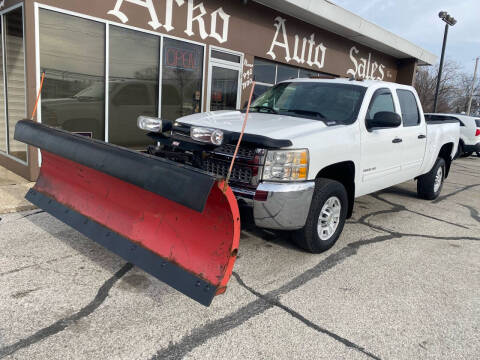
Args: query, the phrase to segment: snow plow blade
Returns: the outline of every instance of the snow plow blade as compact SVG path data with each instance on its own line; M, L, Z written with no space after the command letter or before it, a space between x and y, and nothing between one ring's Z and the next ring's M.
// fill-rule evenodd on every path
M15 139L42 149L42 165L37 182L34 187L26 196L29 201L103 246L203 305L209 306L215 296L225 291L237 256L240 233L240 222L238 204L230 188L223 192L223 182L197 169L56 129L27 120L22 120L16 125Z

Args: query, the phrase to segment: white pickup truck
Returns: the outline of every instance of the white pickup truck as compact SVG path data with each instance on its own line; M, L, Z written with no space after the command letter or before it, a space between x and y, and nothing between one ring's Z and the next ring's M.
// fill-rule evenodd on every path
M240 150L236 160L230 184L239 201L252 207L256 225L262 228L292 230L297 245L311 252L321 252L330 248L340 236L347 218L352 215L355 198L416 178L419 198L431 200L439 196L459 143L459 125L457 121L426 122L418 96L412 87L380 81L351 81L344 79L325 80L313 79L298 79L279 83L254 101ZM193 166L222 177L227 173L244 119L245 111L220 111L191 115L172 121L142 117L138 118L138 126L158 143L148 149L150 154Z

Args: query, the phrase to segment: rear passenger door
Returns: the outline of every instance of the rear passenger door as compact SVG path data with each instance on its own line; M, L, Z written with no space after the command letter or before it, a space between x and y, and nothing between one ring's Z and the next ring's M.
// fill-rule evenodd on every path
M404 89L397 89L396 91L400 107L402 117L403 127L401 135L403 142L402 171L402 177L406 179L410 179L418 176L423 162L427 141L426 124L423 118L418 104L417 99L412 91Z

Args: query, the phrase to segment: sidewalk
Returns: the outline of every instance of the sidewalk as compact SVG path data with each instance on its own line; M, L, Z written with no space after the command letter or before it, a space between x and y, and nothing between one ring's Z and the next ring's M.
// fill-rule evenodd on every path
M0 214L2 214L35 209L33 205L24 199L26 192L32 187L34 183L30 182L0 166Z

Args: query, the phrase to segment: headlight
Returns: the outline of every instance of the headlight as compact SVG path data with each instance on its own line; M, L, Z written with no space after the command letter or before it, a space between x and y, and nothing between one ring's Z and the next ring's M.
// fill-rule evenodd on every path
M162 120L158 118L143 116L139 116L137 120L137 124L138 128L151 132L161 132L163 131Z
M307 149L303 149L301 150L284 150L268 151L267 154L262 179L270 181L298 181L307 180L308 172L309 153Z
M224 135L223 131L216 129L201 127L191 127L191 138L197 141L206 143L210 143L218 146L222 145L224 139Z

